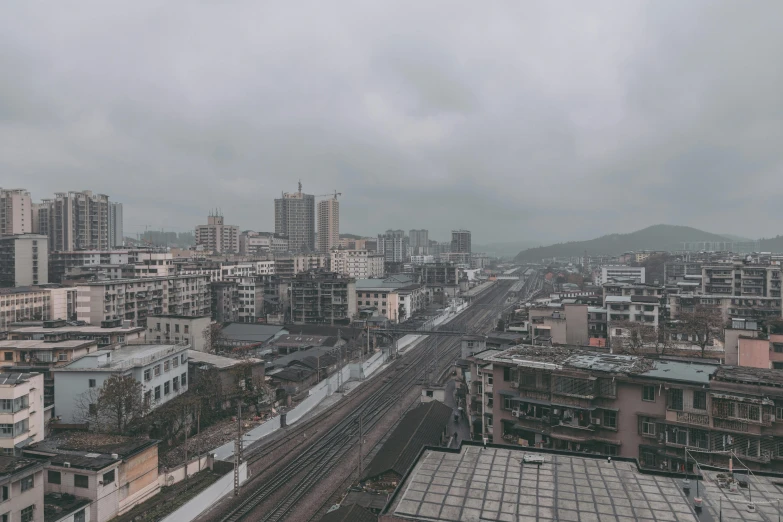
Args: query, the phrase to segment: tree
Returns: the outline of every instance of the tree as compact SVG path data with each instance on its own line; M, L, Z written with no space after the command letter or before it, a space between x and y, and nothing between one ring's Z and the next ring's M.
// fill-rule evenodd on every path
M406 312L405 305L401 302L398 308L398 322L402 322L405 320L406 316Z
M610 342L613 353L626 353L637 354L654 353L658 355L664 355L671 346L671 341L667 337L662 328L656 329L653 325L637 322L621 321L623 322L613 322L610 326L610 330L622 329L624 334L613 336Z
M719 309L702 305L697 305L692 312L681 312L679 315L679 321L677 325L678 332L686 334L690 338L691 342L700 348L702 357L705 357L705 351L707 346L712 344L714 340L722 338L722 329L723 323L721 313Z
M170 446L176 443L177 440L186 430L190 430L200 405L200 398L191 393L187 393L166 402L157 408L150 416L150 422L154 430L155 436L163 439L166 444Z
M214 353L221 350L225 344L226 339L222 331L222 325L214 323L204 329L201 336L204 338L206 350L211 353Z
M77 412L77 417L97 431L106 433L123 434L141 425L150 409L150 403L143 398L143 385L130 375L121 375L115 374L106 380L101 388L91 388L76 398Z

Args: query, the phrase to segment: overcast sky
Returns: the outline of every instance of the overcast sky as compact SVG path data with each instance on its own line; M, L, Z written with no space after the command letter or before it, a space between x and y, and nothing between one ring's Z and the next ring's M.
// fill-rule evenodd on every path
M780 233L779 210L783 196L783 69L781 65L783 2L656 1L488 2L423 1L125 1L41 2L5 2L0 19L0 186L28 188L36 201L60 191L91 189L124 204L127 236L149 227L184 232L203 222L211 207L221 207L228 223L255 230L273 230L273 198L303 182L305 193L341 192L341 232L376 234L388 228L429 228L431 238L445 240L451 228L471 228L474 242L580 239L662 223L689 225L720 233L770 237Z

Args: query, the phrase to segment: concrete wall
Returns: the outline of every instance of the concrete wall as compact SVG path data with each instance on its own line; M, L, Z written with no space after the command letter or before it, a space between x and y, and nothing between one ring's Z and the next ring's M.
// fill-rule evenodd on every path
M172 469L168 469L163 473L157 476L159 487L168 486L178 483L186 479L185 466L184 464ZM190 477L199 472L209 468L210 466L211 455L207 454L190 460L187 464L187 477Z
M738 349L738 366L758 368L770 368L770 344L768 340L764 339L755 339L740 337Z
M233 490L234 473L231 471L174 512L164 518L161 522L189 522L198 519L203 512L228 493ZM240 466L239 471L239 476L240 484L242 484L248 479L247 466L247 462L243 462Z
M566 340L567 344L584 346L589 344L588 321L588 305L565 305L566 327Z
M124 486L119 493L119 512L123 513L158 492L160 487L158 483L158 446L153 446L123 462L119 469L119 483Z

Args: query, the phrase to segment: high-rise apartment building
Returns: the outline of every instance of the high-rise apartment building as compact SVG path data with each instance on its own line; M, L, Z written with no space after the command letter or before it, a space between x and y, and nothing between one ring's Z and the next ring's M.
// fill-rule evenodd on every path
M385 234L379 234L378 239L377 250L379 254L384 254L386 262L395 263L405 262L409 256L408 250L409 246L409 239L403 230L387 230Z
M109 238L110 248L122 247L124 243L123 216L123 207L122 203L110 203L109 208Z
M428 230L424 229L417 230L413 229L409 231L409 241L412 253L412 255L427 255L429 252L429 245Z
M220 214L211 212L208 218L208 224L197 226L195 232L196 245L203 245L205 249L218 253L239 253L239 226L224 225L224 217Z
M49 252L60 251L70 251L88 249L107 250L109 246L109 196L102 194L94 194L90 191L56 193L54 199L43 200L41 204L36 205L37 215L33 221L36 225L32 232L49 236Z
M460 253L471 253L471 232L467 230L452 230L451 252Z
M339 245L339 201L335 197L318 202L318 251L324 254L328 254L331 249Z
M32 208L33 208L29 192L23 189L0 189L0 236L7 235L27 234L33 232Z
M281 198L275 200L275 233L287 236L289 240L289 249L294 252L309 251L314 251L316 246L315 241L315 199L313 195L303 194L300 182L298 193L284 193Z
M14 287L38 285L48 283L48 246L46 236L32 234L0 237L0 287Z

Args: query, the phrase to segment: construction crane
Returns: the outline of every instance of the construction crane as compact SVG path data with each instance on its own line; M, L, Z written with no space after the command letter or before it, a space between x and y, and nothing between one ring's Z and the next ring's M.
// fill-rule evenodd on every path
M336 200L337 198L337 196L341 196L342 194L341 192L337 192L336 189L333 193L317 195L313 196L316 197L331 197Z

